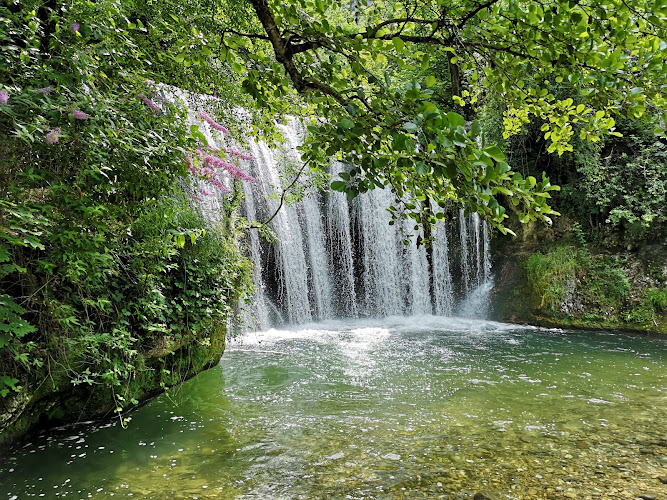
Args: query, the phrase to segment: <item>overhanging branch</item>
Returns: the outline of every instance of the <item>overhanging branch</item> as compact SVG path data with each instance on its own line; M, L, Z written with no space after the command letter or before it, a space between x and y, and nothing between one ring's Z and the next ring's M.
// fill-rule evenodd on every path
M253 7L271 43L278 62L283 66L298 92L304 94L311 90L316 90L331 97L344 107L348 103L341 94L331 87L311 77L304 77L295 64L293 59L294 53L293 48L289 40L282 37L275 22L273 15L268 5L267 0L252 0Z

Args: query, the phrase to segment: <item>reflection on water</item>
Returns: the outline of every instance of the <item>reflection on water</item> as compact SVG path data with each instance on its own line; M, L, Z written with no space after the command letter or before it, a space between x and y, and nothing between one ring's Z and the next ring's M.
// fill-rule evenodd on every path
M622 335L562 332L479 321L425 317L328 323L250 334L230 346L219 366L202 374L132 414L130 426L124 431L116 422L63 429L26 445L0 464L0 498L92 498L110 496L145 498L469 498L478 490L491 490L503 498L631 498L665 489L657 477L667 473L667 344L664 339Z

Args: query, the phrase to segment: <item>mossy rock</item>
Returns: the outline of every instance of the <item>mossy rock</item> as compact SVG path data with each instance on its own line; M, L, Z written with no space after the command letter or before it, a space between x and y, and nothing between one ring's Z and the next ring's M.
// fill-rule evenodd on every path
M29 374L31 378L18 393L12 394L0 400L0 443L6 450L8 444L14 443L38 430L59 425L94 419L115 417L120 395L125 403L122 411L130 411L134 406L129 401L136 400L139 404L217 364L224 353L227 330L224 323L218 323L212 328L209 336L204 339L183 339L178 342L176 350L164 350L154 349L154 342L143 351L138 353L134 362L136 369L132 376L121 385L113 388L97 385L80 384L74 387L65 371L47 373L45 369L36 370Z

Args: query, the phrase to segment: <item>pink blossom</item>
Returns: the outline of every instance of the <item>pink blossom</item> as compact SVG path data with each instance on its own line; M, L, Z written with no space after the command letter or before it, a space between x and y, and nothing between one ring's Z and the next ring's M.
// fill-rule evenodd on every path
M195 168L194 163L191 157L186 157L188 168L192 174L198 176L224 193L230 193L230 189L226 187L218 177L220 174L213 169L220 169L225 170L230 176L236 179L253 182L258 180L246 174L237 166L220 158L207 153L200 148L196 148L195 152L205 166L199 170ZM213 151L217 151L214 147L207 145L206 148ZM200 192L205 193L205 191Z
M203 200L199 197L194 195L189 195L190 199L198 201L202 201Z
M211 177L207 179L207 182L217 187L218 189L224 193L228 193L232 191L226 187L219 179L212 177Z
M5 91L0 91L0 105L6 105L8 102L8 93Z
M233 177L237 179L252 182L258 180L244 173L240 168L233 164L211 155L206 155L204 158L204 162L206 166L217 168L221 168L225 170Z
M58 142L61 135L61 128L57 128L47 133L45 139L48 144L52 145Z
M78 110L72 110L70 114L76 119L82 120L86 120L90 118L90 115L82 111Z
M80 28L80 24L77 22L71 23L70 30L74 33L78 32Z
M200 193L205 196L209 196L212 194L207 191L202 189L201 188Z
M235 169L238 168L234 165L219 158L215 157L211 155L204 155L204 163L209 166L216 168L231 169Z
M42 88L33 90L34 93L41 93L45 95L49 95L54 89L53 87L49 86Z
M186 159L187 167L190 172L194 175L196 175L199 173L198 172L191 157L187 156Z
M162 112L155 104L154 102L142 93L137 95L139 96L138 97L144 101L146 105L152 109L156 114L161 114Z
M203 112L199 112L198 114L201 119L205 121L214 129L222 132L225 134L230 135L230 131L225 127L219 124L212 119L207 113Z

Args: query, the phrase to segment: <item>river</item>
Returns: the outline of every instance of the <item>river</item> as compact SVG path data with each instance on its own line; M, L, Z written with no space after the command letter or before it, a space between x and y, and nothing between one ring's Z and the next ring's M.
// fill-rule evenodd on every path
M667 487L657 478L667 472L667 339L633 335L549 330L483 321L429 316L368 320L332 321L250 334L231 342L219 365L133 412L126 430L116 420L61 428L28 443L3 460L0 466L0 498L192 498L247 499L471 498L476 492L489 491L503 499L634 498L642 494L667 494Z

